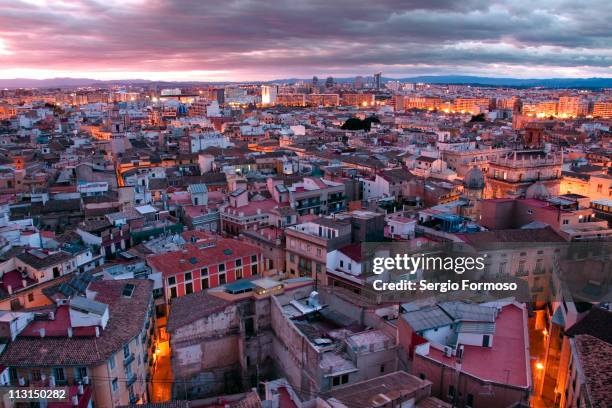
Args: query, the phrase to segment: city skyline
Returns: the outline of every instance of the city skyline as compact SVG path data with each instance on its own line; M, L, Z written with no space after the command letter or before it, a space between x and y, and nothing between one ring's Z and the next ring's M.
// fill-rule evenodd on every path
M476 0L459 4L452 2L383 2L375 6L351 2L345 5L320 3L279 5L260 1L238 2L222 7L214 2L146 2L135 0L120 2L23 0L19 2L4 2L0 16L0 78L31 78L84 77L103 80L134 79L180 81L261 81L314 75L346 77L381 71L389 78L457 74L518 78L611 77L612 53L609 47L612 31L606 21L610 4L596 1L588 8L561 2L542 2L534 9L522 0L493 4Z

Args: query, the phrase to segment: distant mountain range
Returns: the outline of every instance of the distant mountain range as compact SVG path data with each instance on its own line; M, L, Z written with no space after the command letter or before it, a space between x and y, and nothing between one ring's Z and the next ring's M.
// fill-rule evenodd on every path
M383 81L395 80L408 83L453 84L475 85L501 87L533 87L556 88L612 88L612 78L564 78L530 79L483 77L474 76L449 75L451 76L421 76L401 78L383 78ZM223 84L221 82L167 81L153 81L138 79L105 81L87 78L54 78L41 80L22 78L15 79L0 79L0 88L68 88L88 86L96 86L100 87L117 84L124 85L145 85L172 86L202 84ZM271 81L253 81L248 83L290 83L300 81L310 81L311 79L288 78ZM336 82L343 83L352 82L354 77L334 78ZM326 79L320 78L321 82Z

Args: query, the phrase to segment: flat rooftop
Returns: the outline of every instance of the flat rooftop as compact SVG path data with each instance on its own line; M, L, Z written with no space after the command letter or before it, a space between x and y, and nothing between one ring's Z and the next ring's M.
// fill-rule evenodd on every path
M504 306L497 318L494 338L492 347L469 346L465 344L462 362L462 371L484 380L521 387L530 387L530 374L528 370L529 347L528 338L526 338L526 318L524 319L524 310L514 304ZM446 357L443 351L430 347L428 357L440 362L448 366L455 367L456 357Z

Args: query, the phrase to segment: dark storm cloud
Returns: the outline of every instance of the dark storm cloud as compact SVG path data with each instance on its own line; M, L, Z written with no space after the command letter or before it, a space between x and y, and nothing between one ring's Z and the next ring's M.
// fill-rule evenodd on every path
M49 1L41 0L0 0L0 69L40 69L70 71L101 71L110 70L148 72L169 70L176 71L276 72L280 75L303 74L309 72L352 73L375 68L398 73L414 71L415 67L439 67L439 72L454 69L459 72L478 70L503 73L505 66L531 66L580 69L585 72L606 72L612 65L611 3L606 0L589 1L588 8L575 2L515 0L495 3L479 0L457 1L414 1L386 0L375 2L339 0L316 1L210 0L110 0L104 1L82 0Z

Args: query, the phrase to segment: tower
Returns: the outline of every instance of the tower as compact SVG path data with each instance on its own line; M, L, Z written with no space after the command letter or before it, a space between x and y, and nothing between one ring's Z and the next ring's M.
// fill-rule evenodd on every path
M379 72L374 74L374 82L375 88L377 91L381 89L381 80L382 72Z

